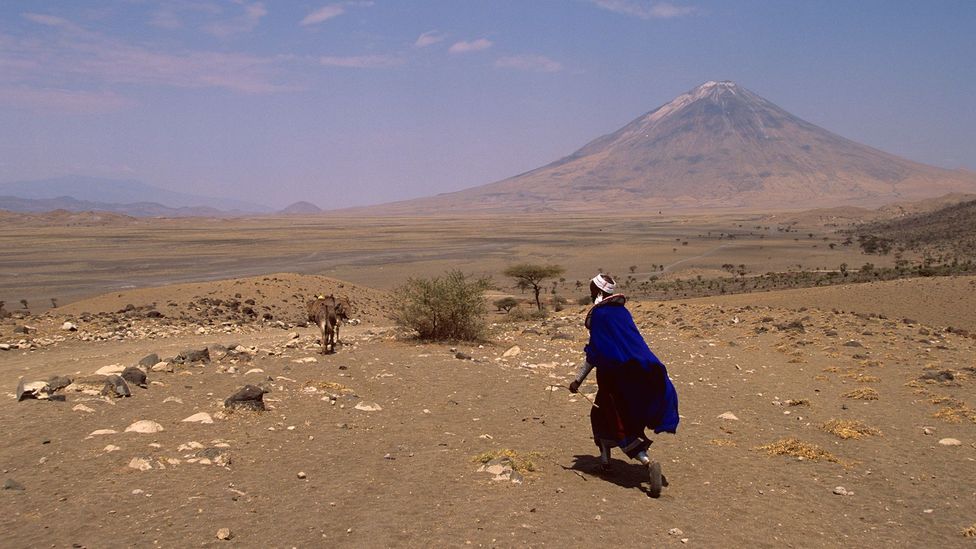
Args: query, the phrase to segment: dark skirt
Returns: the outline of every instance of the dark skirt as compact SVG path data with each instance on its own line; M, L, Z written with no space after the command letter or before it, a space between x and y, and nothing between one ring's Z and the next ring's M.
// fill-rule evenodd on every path
M627 376L615 375L616 370L607 371L597 368L598 391L590 415L594 441L598 448L602 443L612 446L619 446L630 458L636 458L639 453L648 449L652 442L645 435L645 420L634 412L634 406L628 404L622 384L628 383Z

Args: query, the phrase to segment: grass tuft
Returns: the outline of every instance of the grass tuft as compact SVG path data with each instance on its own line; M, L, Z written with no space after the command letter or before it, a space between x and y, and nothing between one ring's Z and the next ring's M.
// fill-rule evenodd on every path
M524 455L510 449L497 450L487 451L474 457L473 461L477 463L485 464L497 458L507 458L511 463L514 470L520 473L533 472L538 470L536 462L542 455L537 452L530 452Z
M708 443L715 446L724 447L736 447L737 443L731 439L721 438L723 439L712 439L708 441Z
M857 420L848 420L832 419L819 426L824 431L830 433L842 439L858 439L867 436L881 436L881 431L875 428L868 426Z
M962 536L964 537L971 538L976 537L976 523L972 524L974 525L967 528L962 531Z
M858 388L843 394L842 396L852 399L865 400L879 400L879 394L874 388Z
M814 461L824 461L840 463L840 460L832 454L813 444L803 442L793 437L789 437L770 444L758 447L759 450L764 450L770 455L784 455Z

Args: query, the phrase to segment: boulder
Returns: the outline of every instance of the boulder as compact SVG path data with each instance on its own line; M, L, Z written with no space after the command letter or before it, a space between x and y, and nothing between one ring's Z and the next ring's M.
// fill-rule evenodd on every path
M61 325L61 330L74 332L78 330L78 329L77 325L72 322L68 321L66 321Z
M57 392L62 390L71 385L72 381L72 377L56 375L50 378L47 382L51 392Z
M190 349L182 351L175 359L176 362L184 363L201 362L209 363L211 359L210 353L208 347L200 350L194 350Z
M101 391L101 395L106 396L110 396L114 398L131 397L131 392L125 380L120 375L109 375L105 380L105 382Z
M26 382L20 377L16 391L17 402L29 399L41 399L48 398L51 392L47 382L42 381Z
M149 368L155 365L161 361L157 353L152 353L147 355L138 361L138 366Z
M143 388L147 388L147 377L145 372L140 368L129 366L121 374L121 376L127 383L136 385Z
M243 387L224 401L225 407L231 409L259 411L264 411L266 408L263 399L263 395L269 391L257 386L248 384Z
M156 422L151 420L139 420L128 426L125 430L125 432L132 432L146 434L152 434L160 432L164 430L163 426Z

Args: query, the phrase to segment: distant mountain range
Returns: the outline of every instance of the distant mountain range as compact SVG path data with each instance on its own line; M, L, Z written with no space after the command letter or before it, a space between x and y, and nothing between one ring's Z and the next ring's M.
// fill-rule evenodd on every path
M207 216L240 213L272 213L272 208L235 199L201 196L171 191L152 186L136 180L122 180L75 176L39 180L11 182L0 184L0 209L25 212L35 212L62 209L73 211L97 210L113 212L136 216Z
M400 213L577 211L638 211L679 208L796 209L845 206L874 207L896 201L914 200L957 192L976 193L976 173L947 170L910 161L843 138L799 118L732 81L706 83L645 114L615 132L596 139L570 155L542 167L502 181L465 190L370 208L374 212Z

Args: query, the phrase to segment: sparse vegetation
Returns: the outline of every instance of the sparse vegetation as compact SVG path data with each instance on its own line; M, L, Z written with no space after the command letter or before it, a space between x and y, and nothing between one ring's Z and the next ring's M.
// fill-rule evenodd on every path
M789 437L769 444L758 447L757 449L766 451L770 455L784 455L814 461L825 461L839 463L839 459L835 456L816 445L809 443L803 442L793 437Z
M535 301L539 311L543 310L540 294L546 280L560 277L565 271L564 267L557 265L542 265L525 263L509 266L504 272L505 276L515 279L517 286L522 289L533 289Z
M819 427L824 431L834 435L842 439L858 439L867 436L881 436L880 430L866 425L860 421L856 420L831 419L823 424Z
M489 278L472 278L459 271L451 271L441 277L425 278L412 278L396 290L394 299L395 319L398 325L415 330L422 340L481 340L485 334L485 313L484 292L492 286Z
M506 313L510 312L514 307L518 306L519 300L515 298L511 297L504 297L493 302L493 306L495 306L498 311L503 311Z
M879 400L879 393L874 388L858 388L844 393L842 396L846 398L860 400Z
M477 463L485 464L495 459L502 458L507 458L511 463L512 469L520 473L533 472L538 470L536 462L542 455L537 452L530 452L526 454L519 454L517 451L509 449L502 449L498 450L487 451L474 457L472 460Z

